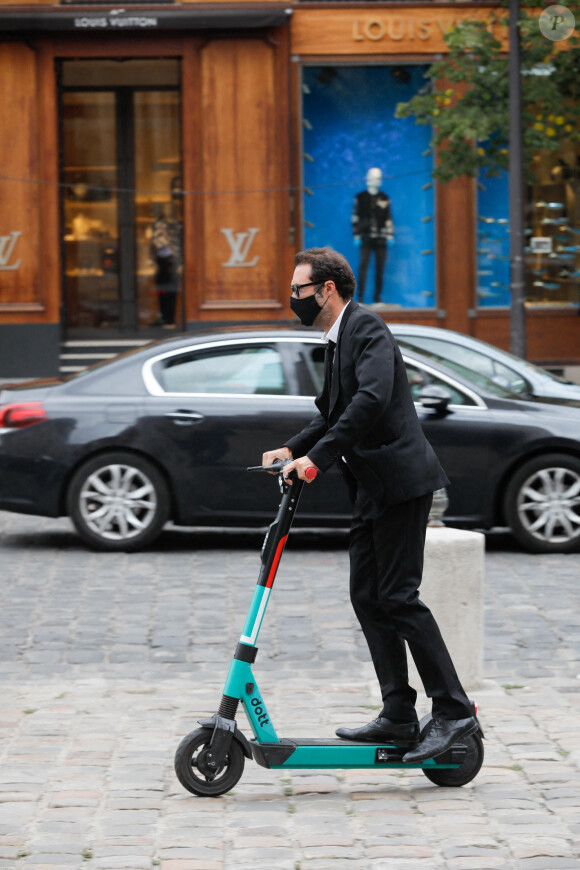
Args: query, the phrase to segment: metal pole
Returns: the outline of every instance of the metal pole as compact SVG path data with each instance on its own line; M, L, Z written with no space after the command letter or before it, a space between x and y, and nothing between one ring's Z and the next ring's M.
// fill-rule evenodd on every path
M520 12L520 0L510 0L509 11L509 160L509 215L510 237L510 276L511 298L510 323L510 348L513 354L526 358L526 314L525 309L524 216L523 156L520 44L520 36L518 24Z

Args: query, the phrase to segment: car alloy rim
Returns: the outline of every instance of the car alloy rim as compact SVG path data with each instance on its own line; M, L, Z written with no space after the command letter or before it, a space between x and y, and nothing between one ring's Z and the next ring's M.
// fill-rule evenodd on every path
M569 468L561 467L541 468L526 479L520 490L518 497L518 512L520 520L528 533L538 540L547 543L565 543L580 536L580 475Z
M157 499L155 489L150 479L140 470L132 466L117 464L113 464L100 468L89 476L82 487L79 506L81 515L88 528L95 534L108 540L127 540L135 537L144 531L154 518L157 507Z

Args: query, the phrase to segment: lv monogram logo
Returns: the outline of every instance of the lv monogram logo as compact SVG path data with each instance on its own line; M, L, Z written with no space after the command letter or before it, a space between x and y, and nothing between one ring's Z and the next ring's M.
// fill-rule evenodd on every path
M250 261L247 260L248 255L256 234L259 232L259 228L250 228L248 231L235 233L233 229L229 228L221 229L230 247L230 259L221 265L225 267L253 267L259 262L259 256L257 255Z
M0 236L0 269L5 271L18 270L21 264L21 260L20 259L14 263L10 264L11 258L18 239L22 233L14 231L10 235Z

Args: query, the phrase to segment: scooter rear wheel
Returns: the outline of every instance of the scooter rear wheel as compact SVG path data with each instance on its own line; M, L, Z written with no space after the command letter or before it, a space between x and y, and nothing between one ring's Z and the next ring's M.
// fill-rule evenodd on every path
M422 768L424 775L436 785L450 787L460 787L473 780L481 768L484 757L484 751L482 739L478 732L461 738L458 742L468 747L465 759L459 767L453 769L445 768L439 770L435 768Z
M224 794L231 790L239 780L243 772L244 766L244 753L238 742L233 739L224 764L218 771L212 771L208 765L207 753L212 737L212 731L205 728L200 728L184 737L177 749L175 756L174 765L176 776L185 789L198 796L216 797Z

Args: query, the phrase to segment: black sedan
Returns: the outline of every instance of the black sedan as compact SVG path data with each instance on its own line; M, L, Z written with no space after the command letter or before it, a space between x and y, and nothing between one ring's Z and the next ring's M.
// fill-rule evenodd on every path
M272 520L278 501L277 488L268 476L247 474L245 467L259 463L263 450L280 446L311 419L323 374L323 348L318 334L303 330L236 330L183 336L147 346L60 381L42 381L6 386L0 392L0 509L53 517L70 515L83 541L100 550L135 550L152 543L168 520L179 526L263 526ZM404 350L409 380L421 422L451 480L446 524L468 528L510 527L523 546L538 552L566 552L580 549L580 408L565 402L556 404L523 399L480 375L478 384L417 353ZM331 471L306 488L295 524L305 526L347 526L351 510L339 472Z

